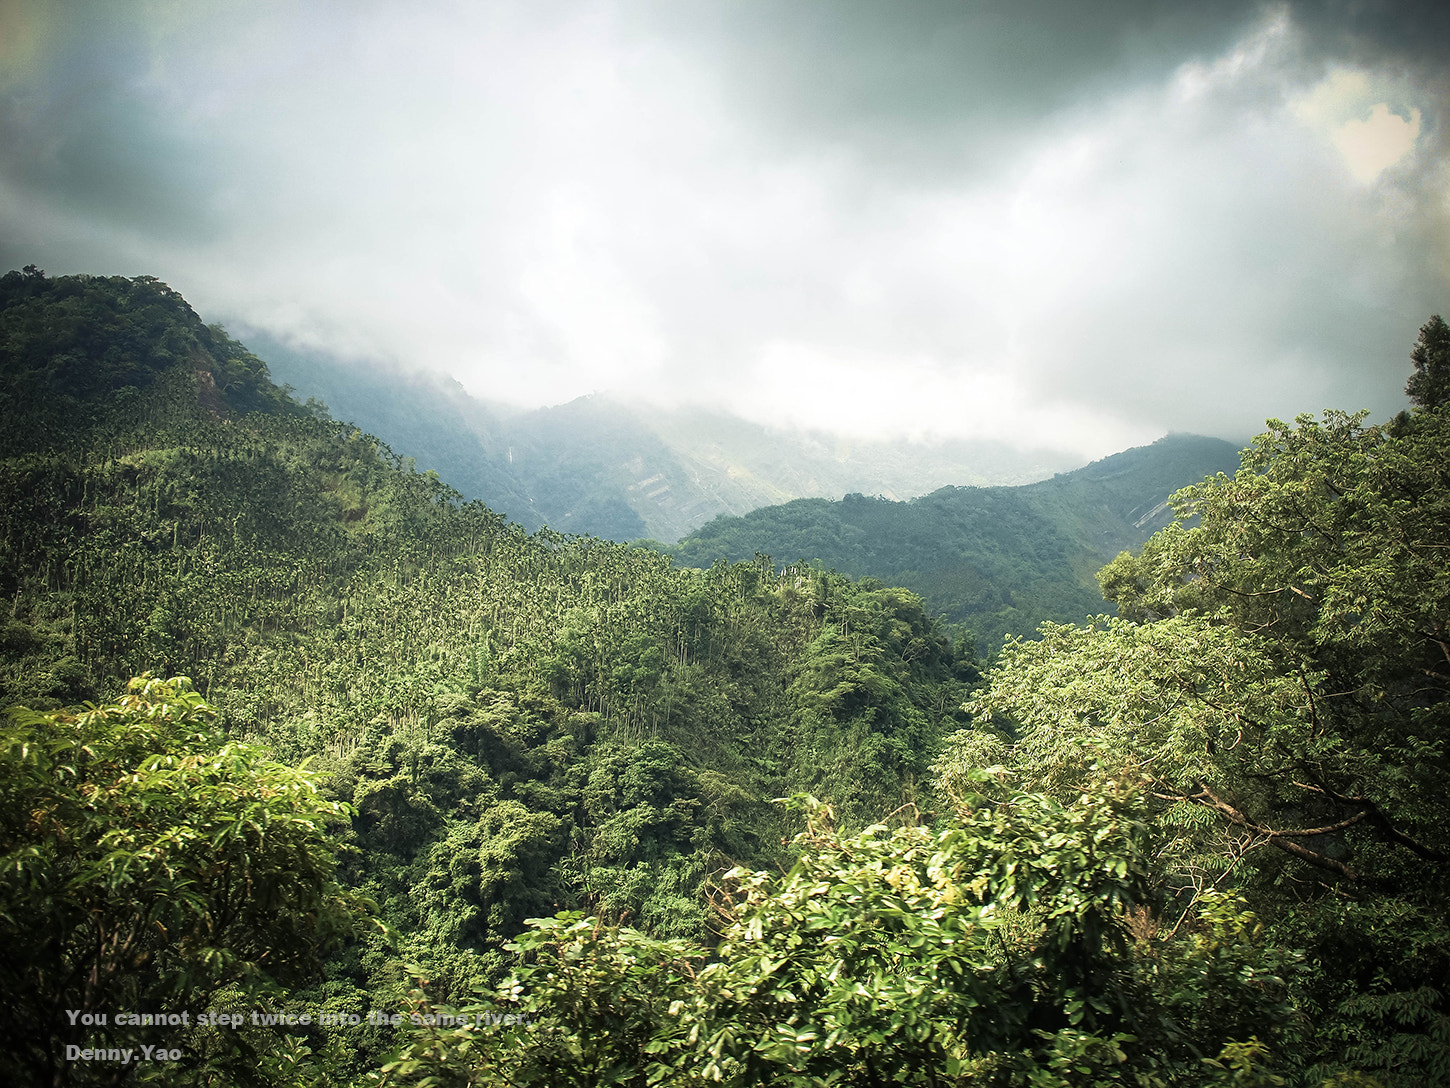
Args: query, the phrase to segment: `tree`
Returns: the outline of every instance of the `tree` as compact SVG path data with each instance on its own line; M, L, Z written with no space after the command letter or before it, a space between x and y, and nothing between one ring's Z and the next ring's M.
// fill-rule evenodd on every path
M65 1060L66 1045L133 1047L146 1043L185 1048L185 1072L198 1077L222 1067L246 1080L267 1040L194 1027L194 1018L222 996L254 1007L309 975L330 943L349 929L364 906L334 880L335 850L326 825L348 815L345 806L323 799L309 773L270 761L257 748L221 741L212 728L217 713L181 678L164 681L143 676L115 703L47 714L15 709L0 735L0 1019L10 1040L0 1051L0 1066L8 1083L56 1085L102 1076ZM158 1031L117 1025L116 1012L184 1012L191 1013L192 1024Z
M570 913L535 921L514 945L521 959L511 978L464 1009L436 1008L419 989L413 1040L385 1071L387 1084L509 1086L728 1086L1025 1085L1058 1088L1081 1084L1215 1084L1227 1082L1209 1070L1215 1056L1249 1071L1265 1054L1251 1032L1283 1030L1288 1023L1279 971L1288 962L1265 945L1262 928L1230 895L1205 898L1192 936L1160 939L1130 932L1151 883L1153 843L1133 811L1134 789L1120 786L1062 803L1042 794L964 795L960 816L937 829L875 825L851 837L831 829L829 808L807 800L808 829L795 841L802 854L787 874L733 872L719 903L729 922L714 952ZM1241 1076L1235 1084L1273 1083Z
M1410 355L1416 371L1406 384L1405 393L1422 409L1437 409L1450 400L1450 329L1439 315L1435 315L1420 329L1419 338Z
M1219 476L1174 496L1179 521L1150 540L1139 556L1121 555L1100 576L1123 616L1084 627L1044 626L1041 641L1009 644L985 688L968 704L975 728L954 738L941 765L947 781L991 750L1023 786L1066 794L1115 776L1144 775L1149 781L1145 811L1171 840L1168 892L1183 898L1222 888L1239 888L1284 944L1305 949L1312 966L1296 998L1325 1028L1303 1059L1326 1073L1358 1065L1384 1074L1389 1084L1450 1083L1450 1009L1440 989L1450 967L1450 811L1443 785L1450 759L1450 425L1441 411L1422 411L1412 425L1368 426L1361 415L1300 416L1293 427L1277 421L1244 452L1239 473Z

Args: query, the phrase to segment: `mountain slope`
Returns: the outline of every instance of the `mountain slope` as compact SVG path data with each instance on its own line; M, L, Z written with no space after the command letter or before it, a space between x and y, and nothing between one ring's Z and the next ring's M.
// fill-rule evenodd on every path
M197 413L219 421L246 410L300 414L303 410L271 382L264 363L217 327L204 325L181 295L154 278L74 276L51 279L29 268L0 277L0 303L5 309L0 337L0 411L7 423L0 433L0 456L64 447L78 438L91 442L143 426L156 426Z
M1136 548L1172 518L1165 501L1175 490L1218 472L1234 472L1238 463L1236 448L1225 440L1174 434L1148 446L1119 453L1072 472L1021 487L946 487L905 503L853 494L838 502L810 498L755 511L740 518L721 517L669 550L681 564L705 567L717 560L739 561L761 553L787 560L814 560L857 577L868 576L913 589L950 620L969 623L984 646L996 647L1004 634L1031 634L1042 621L1075 622L1105 609L1094 577L1096 570L1122 550Z
M708 918L703 882L737 862L773 867L792 821L768 799L804 791L835 800L841 818L862 825L895 808L925 775L942 732L953 729L973 671L911 594L821 573L804 578L754 564L690 571L649 549L543 531L533 536L395 455L374 437L297 404L271 383L260 359L201 321L178 294L155 280L0 276L0 431L8 445L0 455L0 707L20 703L38 710L118 695L134 674L186 675L221 712L230 739L260 743L288 762L310 757L330 797L355 806L356 883L382 904L405 952L463 993L490 971L495 982L524 919L563 906L634 916L659 933L701 935ZM341 968L338 985L402 1008L395 952ZM851 640L836 637L849 616Z
M1077 463L1071 455L1049 449L1021 451L1001 443L963 440L935 442L853 440L830 434L776 429L703 409L663 410L628 404L601 394L558 405L520 413L472 398L456 382L436 375L374 372L253 336L277 376L388 442L392 448L439 472L467 497L478 498L530 529L541 526L625 541L648 537L672 543L721 514L742 514L759 507L808 496L838 498L853 490L902 498L926 493L946 483L985 485L1030 482Z

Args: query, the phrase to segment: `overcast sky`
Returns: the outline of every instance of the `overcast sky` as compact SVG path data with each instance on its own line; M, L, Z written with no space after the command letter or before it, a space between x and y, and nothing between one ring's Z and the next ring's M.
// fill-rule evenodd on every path
M359 361L448 371L479 397L522 405L555 404L592 391L731 407L752 418L868 433L1012 438L1100 455L1175 430L1247 438L1268 418L1333 407L1398 411L1417 328L1434 312L1450 313L1450 20L1437 3L1000 3L841 0L447 3L0 0L0 264L159 277L184 294L204 319Z

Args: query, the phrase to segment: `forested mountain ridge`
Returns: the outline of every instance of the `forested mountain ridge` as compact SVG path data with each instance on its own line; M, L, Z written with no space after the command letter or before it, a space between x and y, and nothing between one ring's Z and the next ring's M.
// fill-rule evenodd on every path
M222 420L238 412L296 413L303 410L270 382L265 364L217 328L204 325L180 295L152 277L139 278L78 276L49 279L33 268L4 276L3 383L0 404L7 426L0 433L0 454L11 455L84 443L94 444L139 425L160 425L179 402Z
M687 571L651 550L543 530L534 536L399 458L375 438L289 400L247 350L201 322L176 292L151 279L47 277L33 271L0 276L0 363L7 400L0 474L0 702L44 709L119 696L131 675L189 675L230 739L255 742L287 764L307 759L328 797L353 807L344 835L357 849L344 868L350 888L373 897L397 936L391 950L372 937L333 962L315 999L347 1007L404 1004L408 982L399 960L423 964L444 994L500 977L524 918L570 906L633 919L664 935L706 936L705 882L734 864L773 865L793 824L769 799L803 790L832 798L855 825L914 797L976 671L912 594L814 570L741 563ZM85 914L63 924L38 905L8 919L20 948L37 918L82 942L42 945L63 959L6 976L4 1017L44 1050L56 1037L37 988L85 959ZM381 1057L396 1032L349 1034L343 1063L358 1073ZM21 761L36 745L22 730L8 751ZM28 829L12 827L0 853L23 848ZM40 802L12 797L16 812Z
M346 365L260 337L258 341L275 374L330 405L339 417L351 419L443 476L467 497L478 498L531 530L547 524L553 529L628 541L647 537L672 543L720 514L737 514L803 496L837 496L857 491L899 496L920 495L944 483L1005 484L1037 480L1077 462L1069 453L1044 449L1023 452L993 441L877 441L772 428L706 409L643 408L601 393L530 411L512 410L471 397L452 379Z
M1122 550L1137 548L1173 518L1166 500L1180 488L1238 466L1238 449L1222 439L1172 434L1147 447L1135 448L1040 482L1013 487L946 487L904 503L856 494L836 502L808 498L735 517L721 517L668 550L681 563L703 567L717 560L736 561L758 554L814 560L857 577L873 577L915 590L950 622L966 622L987 651L1000 646L1003 634L1030 635L1043 621L1074 622L1104 609L1094 573Z
M1234 473L1185 491L1174 522L1102 573L1121 616L1010 642L985 678L912 592L767 558L682 569L654 550L550 532L530 535L361 432L277 391L262 365L155 280L48 278L30 269L0 277L0 366L9 407L0 466L0 699L26 703L0 725L0 1076L20 1085L343 1086L874 1088L884 1083L961 1088L1238 1087L1419 1088L1450 1083L1450 814L1447 810L1450 496L1450 328L1433 318L1412 355L1414 410L1382 426L1339 412L1269 425ZM119 1012L224 1012L239 1019L137 1027ZM1109 467L1103 499L1151 512ZM141 1046L165 1054L145 1065L119 1057Z

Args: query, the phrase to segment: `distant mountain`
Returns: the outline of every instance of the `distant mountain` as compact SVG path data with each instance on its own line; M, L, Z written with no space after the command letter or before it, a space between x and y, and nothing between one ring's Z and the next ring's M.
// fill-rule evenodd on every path
M272 375L296 388L298 396L320 398L337 418L349 420L386 441L398 453L413 457L421 469L434 469L453 486L531 529L541 526L621 540L651 538L668 543L700 529L720 514L735 515L802 497L836 498L857 491L894 499L922 495L946 483L984 485L1030 482L1079 463L1071 454L1052 450L1023 451L995 442L866 442L820 433L774 429L717 412L643 409L598 394L536 411L516 412L473 398L453 379L427 374L383 373L294 350L254 333L247 339L268 362Z
M841 501L803 499L754 511L742 517L721 517L668 550L682 565L707 567L717 559L741 561L763 552L779 562L814 561L857 577L873 577L917 591L950 621L969 624L984 649L996 649L1005 633L1030 634L1044 621L1073 622L1108 609L1096 585L1095 572L1123 549L1135 549L1173 517L1166 501L1174 491L1214 474L1237 470L1237 447L1223 440L1190 435L1170 435L1147 447L1134 448L1044 481L1016 487L945 487L905 503L851 493Z

